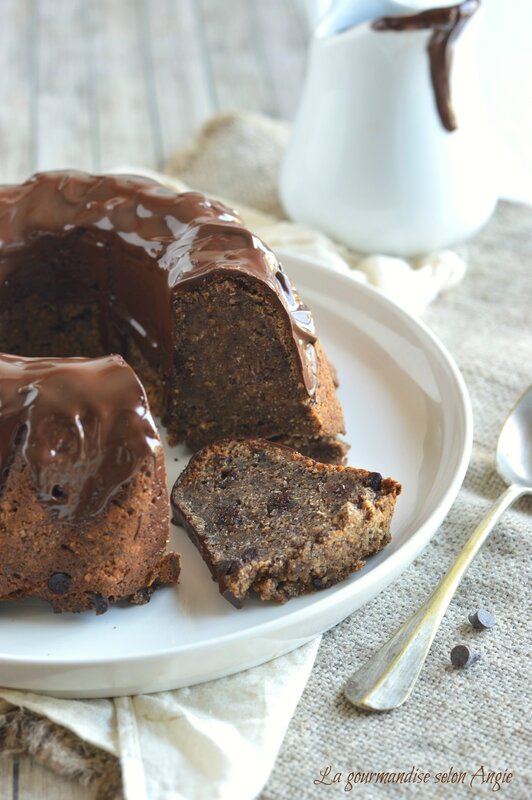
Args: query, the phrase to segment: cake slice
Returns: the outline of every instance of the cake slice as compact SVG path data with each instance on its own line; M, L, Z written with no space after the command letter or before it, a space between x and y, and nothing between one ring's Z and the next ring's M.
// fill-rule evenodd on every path
M171 497L174 523L183 525L198 548L222 594L237 607L254 591L263 599L283 602L292 597L330 587L364 565L364 559L383 548L390 540L390 522L401 486L391 478L383 478L379 473L348 467L327 465L308 458L283 445L260 439L223 440L207 446L193 457L173 488Z

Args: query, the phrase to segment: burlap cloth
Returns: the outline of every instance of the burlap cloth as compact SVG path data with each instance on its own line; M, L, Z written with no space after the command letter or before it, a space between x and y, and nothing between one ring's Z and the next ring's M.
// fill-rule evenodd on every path
M497 786L488 773L510 771L513 779L501 785L502 796L523 800L532 796L530 707L530 525L532 502L522 501L507 513L469 570L441 626L411 700L399 710L382 715L357 711L343 700L342 689L347 678L428 595L468 535L504 487L495 470L493 454L500 426L515 399L532 381L532 208L502 201L487 228L469 244L467 275L463 283L441 298L425 312L425 320L453 353L471 393L475 422L475 437L471 464L464 485L445 523L422 555L393 586L324 636L312 675L290 725L274 769L260 800L286 800L337 797L351 791L368 798L485 796ZM263 138L253 139L241 118L226 117L223 125L216 123L204 132L200 148L193 144L170 163L190 185L280 214L274 178L285 137L283 129L264 121ZM93 749L52 724L15 712L0 719L0 750L28 752L52 769L94 786L96 797L116 797L119 775L115 758ZM349 773L408 772L413 768L430 775L427 784L349 784ZM481 661L467 671L452 670L448 653L455 642L468 642L483 653ZM492 611L498 621L493 631L475 632L467 622L467 613L479 605ZM449 770L464 774L459 783L442 783ZM240 129L239 137L231 136L230 129ZM330 769L324 783L319 775Z
M494 451L500 428L512 404L532 380L532 208L501 201L490 224L469 246L469 268L464 282L430 307L423 318L454 355L467 384L473 404L475 431L471 463L463 487L446 521L423 553L390 588L324 636L313 671L287 733L275 767L260 800L284 800L341 797L349 772L408 771L413 766L432 775L428 785L355 785L352 794L366 798L400 798L414 796L450 798L491 796L491 785L471 776L480 769L513 772L512 783L503 785L498 796L522 800L532 797L531 744L531 694L530 555L532 502L527 498L507 512L470 568L446 614L411 699L404 707L390 713L374 714L356 710L345 701L341 691L350 672L362 664L425 599L477 523L504 487L494 468ZM449 663L449 651L456 642L466 642L482 653L482 660L468 670L454 670ZM498 622L492 631L476 632L468 623L467 614L478 606L491 610ZM435 784L435 775L452 769L468 773L462 785ZM321 770L328 766L344 775L340 785L314 785Z

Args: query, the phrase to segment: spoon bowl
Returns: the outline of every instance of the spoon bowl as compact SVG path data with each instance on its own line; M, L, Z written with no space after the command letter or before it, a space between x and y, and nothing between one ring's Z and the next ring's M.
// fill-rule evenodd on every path
M498 473L506 483L526 487L532 487L532 387L529 388L519 399L509 415L501 431L498 441L496 459Z

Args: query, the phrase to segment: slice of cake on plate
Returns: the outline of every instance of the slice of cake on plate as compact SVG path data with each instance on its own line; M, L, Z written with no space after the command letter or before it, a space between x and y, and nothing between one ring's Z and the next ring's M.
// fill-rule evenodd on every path
M284 446L260 439L221 440L206 447L194 456L175 484L171 495L174 522L183 525L198 548L222 594L237 607L254 591L264 600L284 601L292 597L330 587L364 565L364 559L382 549L390 540L390 524L400 486L395 480L365 470L319 463Z

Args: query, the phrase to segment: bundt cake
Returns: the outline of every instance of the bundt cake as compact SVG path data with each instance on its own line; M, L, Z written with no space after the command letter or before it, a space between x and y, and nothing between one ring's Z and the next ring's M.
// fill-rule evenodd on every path
M143 381L154 413L161 416L171 442L184 441L194 450L222 436L258 436L294 443L303 452L318 453L325 459L340 461L346 451L337 436L343 432L343 419L329 365L316 338L311 312L301 301L273 253L243 225L234 211L195 192L176 194L155 182L138 177L93 176L78 172L41 172L22 185L0 187L0 351L26 356L94 357L112 352L121 353Z
M56 611L80 611L91 608L102 614L110 603L127 597L136 603L146 601L157 583L176 582L179 571L179 557L165 552L169 537L168 495L162 447L148 407L146 395L134 372L119 355L94 358L25 358L1 354L0 359L0 601L34 596L49 601Z
M168 534L168 501L162 452L144 390L133 372L116 353L120 353L140 376L154 412L162 417L171 442L185 441L193 450L221 436L257 435L281 441L330 461L341 461L346 448L338 437L344 426L332 371L317 341L312 318L272 252L225 206L193 191L178 195L152 181L134 177L94 176L70 171L38 174L22 185L0 187L0 352L0 422L0 600L34 596L50 601L56 611L105 610L109 603L124 597L144 603L157 583L177 581L179 566L177 554L164 555Z
M289 598L329 587L363 566L363 559L383 548L390 540L390 524L400 486L391 478L383 479L379 473L316 462L284 446L260 439L221 440L206 447L194 456L175 484L171 497L174 521L184 526L198 548L222 594L237 607L254 591L263 599L283 602Z

